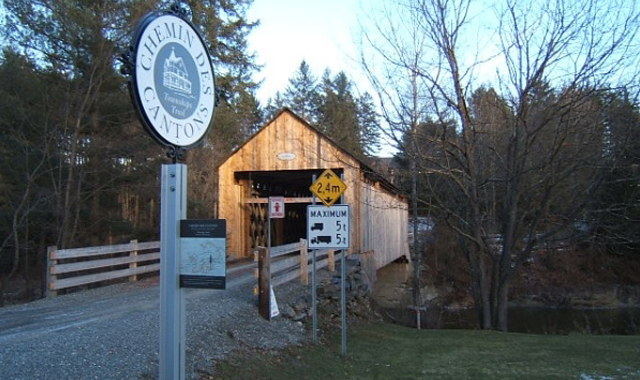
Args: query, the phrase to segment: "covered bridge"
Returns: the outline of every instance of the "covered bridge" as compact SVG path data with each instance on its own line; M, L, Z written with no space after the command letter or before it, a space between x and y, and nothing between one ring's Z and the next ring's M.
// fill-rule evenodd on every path
M267 218L268 196L285 196L285 218L272 220L272 246L296 242L307 235L307 206L313 202L310 188L314 174L318 176L326 169L331 169L338 175L342 175L347 188L344 194L344 203L351 206L350 252L373 252L377 269L403 256L409 257L407 236L408 222L408 202L393 185L377 174L368 166L343 149L286 107L272 120L229 156L218 168L219 180L219 217L227 220L227 252L231 260L241 259L251 255L254 247L267 245Z

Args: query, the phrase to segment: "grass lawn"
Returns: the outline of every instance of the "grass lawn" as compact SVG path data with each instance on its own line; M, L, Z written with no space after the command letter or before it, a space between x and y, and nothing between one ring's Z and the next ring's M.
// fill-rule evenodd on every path
M611 336L579 335L557 336L462 330L417 330L395 325L382 323L362 326L350 332L348 336L348 353L346 359L341 356L341 344L339 331L323 345L296 347L273 354L266 353L248 354L217 366L215 372L215 379L275 380L332 379L480 379L492 380L501 379L559 379L604 380L640 379L640 336Z

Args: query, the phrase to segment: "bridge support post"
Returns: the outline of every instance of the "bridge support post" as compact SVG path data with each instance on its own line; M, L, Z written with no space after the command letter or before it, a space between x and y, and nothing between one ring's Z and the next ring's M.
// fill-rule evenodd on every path
M271 321L271 301L270 292L271 288L270 277L270 251L264 247L257 247L258 255L258 278L259 314L265 319Z
M137 267L137 261L135 261L135 259L138 255L138 241L139 240L135 239L130 241L131 246L131 250L129 254L133 261L129 264L129 268L133 273ZM129 281L132 282L136 282L137 280L137 274L133 274L129 276Z
M54 268L58 261L54 257L55 253L57 250L57 246L49 246L47 249L47 260L46 287L45 294L47 298L51 298L56 296L57 292L54 288L53 284L57 280L57 276L54 272Z

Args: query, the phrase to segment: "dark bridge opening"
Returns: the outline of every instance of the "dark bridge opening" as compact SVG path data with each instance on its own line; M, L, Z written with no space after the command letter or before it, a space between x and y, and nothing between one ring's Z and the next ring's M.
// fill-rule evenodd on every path
M235 176L237 181L245 183L249 200L246 205L244 215L248 227L249 245L251 249L260 246L267 246L268 232L268 197L273 196L280 196L285 197L285 217L281 219L271 219L271 246L277 246L297 242L307 236L307 206L312 204L312 194L309 189L312 184L314 173L317 177L325 170L286 170L284 171L270 171L236 172ZM331 169L338 175L342 175L343 169Z

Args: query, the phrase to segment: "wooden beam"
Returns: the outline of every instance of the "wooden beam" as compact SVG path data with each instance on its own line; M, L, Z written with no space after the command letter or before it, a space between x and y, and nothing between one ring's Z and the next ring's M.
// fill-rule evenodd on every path
M148 254L140 254L136 256L127 256L116 258L80 262L65 264L59 264L51 267L49 272L53 275L75 272L112 266L123 265L134 263L137 263L160 259L160 252L153 252Z
M294 280L298 278L299 278L300 274L298 270L295 270L288 272L276 277L272 280L272 285L275 287L280 285Z
M312 203L313 199L314 198L308 197L293 197L291 198L285 198L285 203ZM262 197L258 198L254 197L252 198L248 198L243 202L248 204L250 203L265 204L269 202L269 198L267 197Z
M271 258L275 258L281 256L299 251L301 248L301 246L299 242L295 242L297 243L292 243L280 246L272 247L271 246L270 256Z
M58 290L87 284L101 281L125 277L133 275L158 271L160 270L160 264L150 264L152 265L141 266L134 269L136 270L128 269L83 276L81 276L63 279L58 279L50 283L50 290Z
M263 318L270 321L271 317L270 290L271 285L270 272L270 259L268 249L263 247L258 247L257 249L259 258L258 262L259 280L258 278L259 313Z
M301 261L301 258L297 255L292 257L291 257L280 260L274 261L271 264L271 272L275 274L276 273L281 271L288 270L293 267L298 265Z
M141 243L134 247L130 243L117 245L81 248L58 250L51 252L52 258L58 260L65 259L97 256L118 253L130 252L135 249L139 251L147 249L159 249L159 242L150 242L148 243Z

